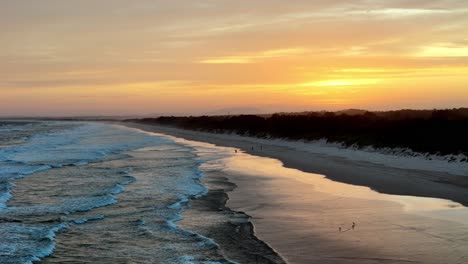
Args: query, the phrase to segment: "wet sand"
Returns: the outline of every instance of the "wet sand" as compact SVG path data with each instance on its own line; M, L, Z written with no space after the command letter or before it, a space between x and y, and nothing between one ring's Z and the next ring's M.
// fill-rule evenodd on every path
M250 217L241 211L232 210L225 205L229 198L227 193L233 191L237 186L229 181L224 173L216 171L205 172L201 183L209 189L208 194L200 198L191 200L188 208L182 215L183 219L176 224L186 230L192 231L214 240L219 246L222 255L228 259L236 263L280 264L286 263L268 244L257 238Z
M237 212L246 212L254 226L256 236L267 243L289 263L468 263L468 216L467 209L459 203L446 200L382 194L365 187L336 182L317 174L309 173L284 167L279 160L239 153L230 158L219 160L218 169L207 174L203 183L207 185L211 192L221 190L230 196L226 206L232 210L231 221ZM444 196L439 193L433 194L430 190L439 186L444 190L451 190L451 196L466 194L466 189L458 183L444 184L439 181L434 181L434 177L446 177L437 173L401 170L373 164L359 163L338 159L323 163L322 167L337 165L340 173L350 177L368 171L375 178L391 182L392 177L395 185L385 190L397 193L415 192L415 186L422 184L416 191L420 193L428 192L434 196ZM202 220L204 213L211 214L215 211L213 206L223 205L225 199L221 194L215 199L208 197L192 201L192 208L184 214L185 220L179 224L191 227L203 234L204 225L195 223ZM174 130L164 131L160 128L136 125L140 129L168 134L193 140L214 142L221 139L203 138L193 132ZM273 148L292 160L302 154L272 146L264 146L260 155L267 156ZM217 242L224 237L235 237L238 229L228 229L224 228L210 233L219 235L214 238ZM312 171L320 160L307 161L310 156L304 156L305 162L298 163ZM230 248L229 243L221 242L221 247L227 251L242 244L241 239L232 243ZM233 145L237 148L250 146L251 142L228 142L220 145ZM357 223L355 229L351 228L353 222ZM229 183L235 183L236 189ZM262 251L252 250L258 254ZM222 187L227 184L232 187ZM324 157L327 161L331 157ZM219 211L226 210L221 207Z
M230 199L227 205L231 209L245 212L250 215L258 237L268 243L283 256L288 263L458 263L467 263L468 259L468 210L460 204L445 200L380 194L364 187L334 182L321 176L285 168L276 160L243 154L226 161L225 171L231 181L239 187L228 193ZM352 230L352 222L356 222L356 227Z

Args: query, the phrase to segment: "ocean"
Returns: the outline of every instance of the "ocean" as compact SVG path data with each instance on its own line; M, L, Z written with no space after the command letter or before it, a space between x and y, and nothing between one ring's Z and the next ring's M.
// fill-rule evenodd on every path
M111 124L47 121L0 121L0 263L112 263L233 263L213 239L193 231L179 227L178 223L190 200L205 196L208 190L200 181L204 174L202 167L206 162L224 158L232 154L228 151L200 146L196 147L181 143L169 137L144 132ZM220 217L203 217L204 225L216 223Z

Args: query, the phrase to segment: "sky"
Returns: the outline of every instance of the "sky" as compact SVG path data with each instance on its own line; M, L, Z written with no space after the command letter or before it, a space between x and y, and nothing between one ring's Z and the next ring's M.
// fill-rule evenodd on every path
M0 116L128 115L163 113L183 113L200 114L221 109L253 108L268 112L282 111L335 110L351 108L378 110L409 108L422 109L468 107L468 1L462 0L258 0L254 1L202 0L78 0L0 0Z

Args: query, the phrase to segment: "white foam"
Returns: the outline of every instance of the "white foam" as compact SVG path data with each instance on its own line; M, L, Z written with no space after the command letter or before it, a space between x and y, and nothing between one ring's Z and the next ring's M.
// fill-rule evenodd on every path
M75 224L84 224L90 222L88 221L92 221L101 220L105 218L103 215L99 215L97 216L86 218L78 219L71 221Z
M6 208L6 202L12 198L12 195L10 189L15 185L8 183L0 183L0 188L1 186L0 193L0 211L5 208Z
M110 155L119 153L126 151L143 147L149 144L159 143L165 139L152 137L146 134L126 129L122 127L93 123L83 123L81 126L68 130L42 135L38 135L33 137L25 144L8 148L0 149L0 161L26 165L39 165L53 167L59 167L66 165L84 166L91 162L102 159ZM0 164L0 173L4 168L9 164ZM25 174L31 174L27 172Z
M62 199L60 204L43 205L33 206L11 207L4 208L1 212L3 216L24 216L35 215L58 214L69 214L75 212L83 212L92 210L92 209L114 204L117 202L116 198L110 195L103 195L105 196L87 197L78 197L72 198Z
M39 225L35 226L13 223L5 223L0 226L0 234L2 234L2 243L0 243L0 263L31 263L39 261L42 258L49 256L53 251L55 247L55 243L54 241L56 233L67 226L63 224L52 226Z

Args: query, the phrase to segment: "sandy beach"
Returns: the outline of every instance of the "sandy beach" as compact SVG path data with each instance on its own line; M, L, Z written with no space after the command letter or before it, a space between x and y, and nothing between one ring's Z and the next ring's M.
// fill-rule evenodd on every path
M261 149L256 146L252 149L252 143L247 139L234 139L226 141L225 134L221 136L169 128L133 124L129 126L148 131L163 133L186 139L212 143L246 150L211 165L205 172L205 177L202 181L213 194L218 191L218 198L214 200L212 195L192 201L192 208L185 213L180 225L205 235L217 233L195 224L212 211L226 211L222 208L225 204L232 214L243 212L239 218L242 223L244 213L249 216L257 237L267 243L288 263L466 263L468 242L467 210L462 204L466 204L466 193L464 176L445 173L393 168L381 165L347 160L340 158L321 157L274 145L262 145ZM222 240L221 248L230 249L243 240L226 242L225 237L235 237L239 229L229 230L224 228L225 235L216 237L215 241ZM280 263L280 260L263 258L257 263ZM376 192L369 188L356 185L367 185L382 192ZM220 189L229 196L226 204L226 197L219 193ZM207 204L219 207L207 210ZM420 198L415 196L438 197L434 198ZM231 215L227 223L233 223ZM357 225L352 229L353 222Z
M138 124L131 124L126 123L122 125L138 128L143 130L162 133L190 140L212 143L216 145L236 148L257 156L268 157L280 160L285 167L298 169L305 172L321 174L332 180L355 185L366 186L381 193L427 197L431 197L452 200L468 206L468 163L459 164L442 161L411 160L416 165L412 169L408 164L407 157L400 158L401 162L392 162L395 157L382 155L382 157L374 163L365 160L368 156L374 157L373 153L358 159L360 153L349 151L352 159L341 156L334 156L329 153L315 153L306 149L294 148L290 145L282 144L283 141L268 140L232 135L208 133L184 130L169 127ZM424 165L434 170L424 170L418 169ZM378 163L388 163L387 166Z
M331 181L321 176L283 167L277 160L240 153L240 157L229 159L225 171L238 187L228 194L230 198L227 207L244 212L251 216L258 236L268 243L282 255L288 263L465 263L468 256L465 249L468 245L468 226L465 220L468 216L468 210L459 204L445 200L380 194L367 188ZM352 228L353 221L357 225Z

